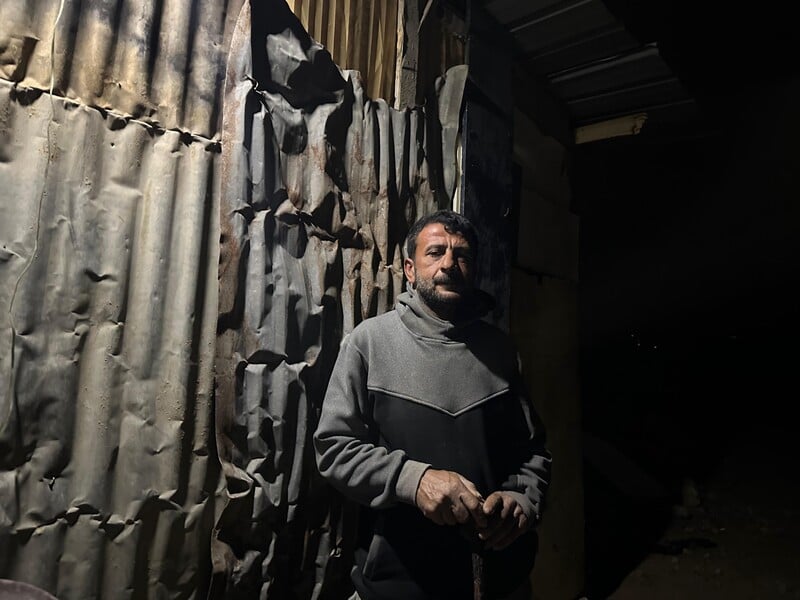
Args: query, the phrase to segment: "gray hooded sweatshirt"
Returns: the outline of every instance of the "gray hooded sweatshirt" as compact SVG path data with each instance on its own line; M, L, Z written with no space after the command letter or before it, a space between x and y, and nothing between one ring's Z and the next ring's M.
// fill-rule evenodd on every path
M320 474L345 495L368 508L362 513L353 582L363 599L395 598L404 600L471 597L471 548L466 535L456 527L434 525L415 506L416 491L424 471L429 467L454 471L471 480L485 497L497 489L513 493L532 523L539 518L549 475L550 457L545 448L543 428L531 406L521 382L517 355L506 333L481 320L488 304L477 300L474 313L456 323L438 319L429 313L412 291L399 295L396 310L363 322L344 340L327 390L314 440ZM486 551L484 579L488 598L508 593L523 582L533 565L536 548L535 534L531 531L501 552Z

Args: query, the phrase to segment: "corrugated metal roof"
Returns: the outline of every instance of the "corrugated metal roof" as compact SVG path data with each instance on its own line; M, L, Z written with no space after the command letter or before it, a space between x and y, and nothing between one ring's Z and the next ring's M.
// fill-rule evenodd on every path
M602 0L486 0L486 8L514 37L516 51L515 62L525 70L548 83L551 93L565 104L574 126L600 121L624 114L647 112L659 120L683 119L694 102L687 90L661 56L655 44L641 44L608 9Z

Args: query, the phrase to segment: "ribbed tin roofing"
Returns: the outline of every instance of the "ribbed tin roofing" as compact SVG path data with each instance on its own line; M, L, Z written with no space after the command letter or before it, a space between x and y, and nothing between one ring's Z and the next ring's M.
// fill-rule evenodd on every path
M623 115L639 112L648 112L653 120L665 123L683 120L694 105L692 97L664 60L655 44L642 44L626 28L625 24L600 0L486 0L486 8L513 36L515 47L515 63L547 83L550 90L566 107L573 125L592 123Z

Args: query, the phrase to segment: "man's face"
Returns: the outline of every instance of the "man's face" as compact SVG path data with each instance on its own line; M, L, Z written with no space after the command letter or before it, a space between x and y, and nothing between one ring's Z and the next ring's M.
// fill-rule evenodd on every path
M424 227L418 235L414 257L405 259L404 264L405 275L425 304L436 312L453 310L471 293L474 279L473 260L473 253L467 241L460 233L448 233L441 223L431 223Z

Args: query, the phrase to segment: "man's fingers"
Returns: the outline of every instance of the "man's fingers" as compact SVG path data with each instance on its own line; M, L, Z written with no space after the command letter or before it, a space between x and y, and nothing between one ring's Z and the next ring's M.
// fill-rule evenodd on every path
M466 487L469 492L480 501L482 501L483 497L478 490L474 483L459 474L459 478L462 484Z
M487 537L485 541L486 547L492 549L496 549L499 542L505 540L509 535L511 533L516 530L516 522L512 519L507 521L502 521L498 527Z
M528 517L524 513L524 511L520 511L520 513L518 516L515 511L515 518L517 522L517 528L522 531L526 531L529 526L529 521Z
M502 503L503 499L502 495L496 492L490 495L483 504L483 510L484 514L489 515L493 514L497 508L498 504Z
M477 489L474 483L455 472L431 469L424 472L419 484L416 497L416 504L425 515L437 524L454 525L458 523L465 523L472 519L479 530L486 527L487 521L482 508L483 497Z
M486 541L493 537L497 532L502 525L503 525L503 521L495 521L489 523L479 534L479 539Z
M480 538L484 541L487 548L494 549L502 549L509 545L528 529L528 518L523 509L514 496L505 492L499 491L491 494L483 504L483 512L489 515L488 524L479 534Z
M462 490L458 497L458 501L464 506L471 512L475 511L480 509L482 505L481 499L467 490Z
M516 528L512 528L507 534L501 537L494 541L491 547L496 550L501 550L505 548L515 541L519 537L524 533L524 530Z
M482 511L486 516L485 525L482 532L479 535L481 539L487 541L493 538L504 524L506 519L499 514L497 509L504 510L504 497L501 493L495 492L489 496L483 504Z
M516 501L507 497L504 497L504 500L500 515L503 520L509 519L512 515L512 513L518 505Z
M478 490L475 484L461 475L457 475L463 487L459 496L458 500L467 510L479 529L485 527L487 522L482 510L482 505L483 497ZM464 523L466 520L458 522Z
M459 500L460 504L468 511L466 517L468 518L471 516L479 529L485 528L487 524L487 519L483 512L481 501L475 496L469 493L460 495ZM459 521L462 522L466 522L466 518L465 521Z
M514 511L514 515L507 520L502 522L504 527L497 528L487 540L487 546L496 550L501 550L509 545L529 529L529 519L518 504ZM509 528L504 526L509 524Z
M470 518L471 512L462 500L460 497L458 500L451 505L451 511L455 518L457 522L462 524L467 522Z
M517 504L514 510L513 514L513 518L516 519L521 528L527 527L528 523L528 518L524 510L521 505Z
M448 525L456 525L458 522L450 506L444 506L438 513L441 517L443 524Z

